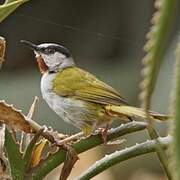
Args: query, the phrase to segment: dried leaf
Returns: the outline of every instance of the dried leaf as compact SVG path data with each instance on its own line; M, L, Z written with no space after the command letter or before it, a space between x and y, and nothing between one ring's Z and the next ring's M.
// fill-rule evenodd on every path
M0 36L0 69L4 60L5 51L6 47L6 42L4 38Z
M5 125L0 123L0 155L3 151L5 139Z
M40 140L39 143L36 144L33 149L30 162L30 166L29 167L31 168L37 166L39 163L40 162L42 153L45 146L48 141L44 138Z
M39 97L35 96L34 100L29 110L27 117L31 119L33 117L35 110L36 105L38 100L38 98Z
M8 161L6 157L5 156L4 154L3 157L0 158L0 180L11 180L12 179L9 174L10 174L9 171L10 173L8 166Z
M15 109L13 106L8 104L4 101L0 101L0 121L11 127L12 129L19 130L23 131L27 133L32 133L34 131L27 120L26 121L26 117L22 114L20 110Z

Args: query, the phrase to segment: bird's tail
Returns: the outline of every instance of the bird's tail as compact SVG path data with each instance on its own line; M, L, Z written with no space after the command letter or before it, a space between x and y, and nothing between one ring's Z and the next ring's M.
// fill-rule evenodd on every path
M141 108L136 108L136 107L121 105L123 106L107 105L105 108L107 112L108 113L113 116L124 116L132 118L134 117L144 119L146 118L146 114L144 110ZM150 118L157 120L164 121L169 119L170 117L167 115L160 114L152 111L149 111L149 114Z

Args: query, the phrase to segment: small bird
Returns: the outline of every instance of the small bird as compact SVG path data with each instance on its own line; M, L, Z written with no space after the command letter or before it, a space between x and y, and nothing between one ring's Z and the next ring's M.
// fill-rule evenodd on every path
M93 131L99 127L106 126L110 124L113 119L120 119L126 122L131 121L135 117L143 119L147 117L143 109L131 106L129 106L124 98L114 89L110 86L96 78L97 77L77 67L71 54L69 50L65 47L61 45L53 43L44 43L36 45L28 41L22 40L21 42L26 45L34 51L41 74L42 72L41 85L41 89L42 95L44 99L52 110L58 114L64 121L72 124L80 129L86 135L90 135ZM150 118L160 120L166 120L168 117L164 115L151 111L149 113Z

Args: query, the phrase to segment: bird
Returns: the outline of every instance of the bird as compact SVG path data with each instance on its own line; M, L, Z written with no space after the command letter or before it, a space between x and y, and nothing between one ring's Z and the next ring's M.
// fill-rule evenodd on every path
M26 40L21 40L21 42L33 50L39 67L39 69L42 75L41 80L41 90L42 96L52 110L59 115L61 119L75 126L81 130L86 137L100 127L107 127L111 124L114 119L120 119L124 123L131 121L134 118L138 118L142 119L146 118L146 112L141 108L130 106L124 98L113 88L111 86L100 80L94 75L82 69L77 66L71 53L69 49L59 44L53 43L42 43L38 45ZM149 118L156 120L166 120L168 116L155 112L149 110Z

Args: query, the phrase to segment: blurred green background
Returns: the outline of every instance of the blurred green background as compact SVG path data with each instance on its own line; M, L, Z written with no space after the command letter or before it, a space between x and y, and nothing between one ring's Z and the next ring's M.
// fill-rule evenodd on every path
M124 1L114 0L111 1L95 0L88 1L80 0L75 1L71 0L31 0L30 2L23 5L7 18L0 26L0 35L5 37L7 42L6 60L0 74L0 91L1 99L5 99L9 103L13 104L25 113L27 113L35 95L39 97L39 101L34 119L41 124L45 124L52 127L60 132L71 134L79 131L75 127L63 122L47 105L42 99L40 91L40 82L41 76L39 72L32 52L20 44L21 39L29 40L37 44L44 42L53 42L62 44L69 48L77 64L82 68L97 75L97 77L106 82L115 88L128 100L129 104L136 106L140 105L138 100L139 88L139 83L141 79L141 60L143 56L142 48L146 40L145 36L149 29L150 25L150 20L154 11L153 0L147 0L136 1L128 0ZM159 179L164 179L162 171L156 156L153 154L131 160L111 168L108 172L104 173L104 179L129 179L127 180L144 179L150 180ZM173 22L173 27L169 39L164 62L161 69L155 93L153 94L152 109L162 113L168 113L168 108L173 69L175 42L177 41L178 27L180 22ZM132 135L126 136L127 142L117 147L113 147L97 148L93 155L97 159L106 153L110 153L115 149L119 149L142 141L148 138L146 132L142 132ZM166 134L167 124L156 124L161 135ZM74 171L81 169L78 163ZM85 159L88 166L93 163ZM56 176L56 172L55 174L46 178L49 179ZM176 16L180 15L178 6ZM83 159L88 157L83 155ZM93 179L98 179L101 177L97 177ZM119 124L116 121L115 125Z

